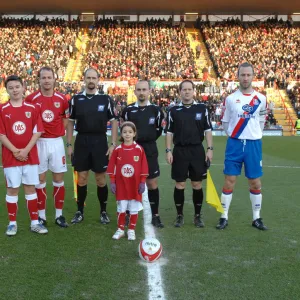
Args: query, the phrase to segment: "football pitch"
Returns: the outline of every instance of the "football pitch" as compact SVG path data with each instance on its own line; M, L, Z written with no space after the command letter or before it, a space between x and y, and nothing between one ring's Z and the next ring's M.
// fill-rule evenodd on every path
M185 223L183 228L173 228L176 212L173 199L174 182L170 179L170 166L165 163L164 140L163 136L159 140L161 175L159 179L160 195L160 214L166 228L156 231L156 236L163 244L163 254L160 263L165 299L171 300L218 299L222 300L249 299L286 299L291 300L300 298L300 237L299 233L300 223L300 194L299 190L300 166L300 139L296 137L264 137L263 142L263 155L264 175L262 179L263 202L261 215L269 230L263 232L251 227L252 211L246 179L241 175L234 190L229 217L229 225L225 231L219 231L214 228L220 216L214 209L205 203L203 209L204 229L195 228L193 224L193 212L192 191L189 181L185 192L185 204L184 209ZM141 262L137 252L139 241L144 238L143 215L141 211L137 229L137 240L132 242L124 238L117 241L111 239L116 229L116 203L113 195L109 193L108 212L112 222L108 225L101 225L99 221L99 209L95 181L91 172L88 188L88 195L84 222L65 229L58 228L54 223L54 211L52 195L52 179L48 176L47 220L49 233L43 237L30 232L28 215L23 192L19 194L18 232L15 237L8 238L5 233L8 222L5 201L5 187L2 170L0 178L1 190L0 215L0 299L62 299L145 300L149 298L149 293L146 264ZM214 137L214 157L210 171L219 195L223 184L223 162L226 137ZM70 166L65 178L66 194L64 214L69 223L76 210L76 206L73 196L73 182Z

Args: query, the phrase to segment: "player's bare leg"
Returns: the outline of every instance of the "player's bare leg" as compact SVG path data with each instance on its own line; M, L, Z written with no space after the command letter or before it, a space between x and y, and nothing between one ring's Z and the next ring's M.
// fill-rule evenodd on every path
M201 217L201 209L202 209L204 194L203 196L202 182L200 181L191 181L191 183L193 190L193 201L195 214L194 215L194 223L197 228L202 228L204 227L204 223Z
M248 179L249 186L250 192L250 198L252 206L253 215L253 219L252 226L260 230L267 230L267 227L263 224L262 219L260 216L260 212L262 203L261 184L261 181L259 177L255 179Z
M110 220L107 214L106 210L108 195L108 188L106 182L106 176L104 172L102 173L95 173L95 177L97 186L97 194L100 205L100 220L101 224L105 224L103 225L110 223Z
M158 228L163 228L164 226L162 222L161 221L159 214L159 195L158 182L158 178L156 177L157 178L147 179L146 182L148 190L148 197L151 208L152 216L152 225Z
M228 225L228 214L232 198L233 189L234 189L237 180L237 176L235 176L225 175L225 178L221 196L221 203L224 210L224 211L221 215L221 219L220 217L219 222L216 227L218 229L225 229Z

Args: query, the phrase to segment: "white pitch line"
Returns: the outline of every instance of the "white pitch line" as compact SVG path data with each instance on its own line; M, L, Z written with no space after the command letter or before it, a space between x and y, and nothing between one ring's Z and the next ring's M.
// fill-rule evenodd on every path
M149 290L149 300L166 300L164 293L161 272L161 267L160 260L152 263L147 263L148 282ZM148 192L147 187L143 195L143 208L144 224L145 238L156 238L154 227L151 225L152 217L151 209L148 197Z

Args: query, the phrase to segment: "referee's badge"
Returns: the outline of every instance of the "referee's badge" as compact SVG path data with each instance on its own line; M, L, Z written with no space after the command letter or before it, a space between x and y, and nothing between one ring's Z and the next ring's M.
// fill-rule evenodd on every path
M60 102L54 102L54 106L57 108L60 108Z
M155 118L149 118L149 124L154 124L155 122Z
M32 117L31 116L31 112L25 112L25 116L28 118Z
M139 161L139 156L134 156L134 161L137 162Z
M196 113L195 121L196 120L201 120L202 114L203 113Z
M103 105L98 105L98 111L103 112L104 111L104 107L106 106Z

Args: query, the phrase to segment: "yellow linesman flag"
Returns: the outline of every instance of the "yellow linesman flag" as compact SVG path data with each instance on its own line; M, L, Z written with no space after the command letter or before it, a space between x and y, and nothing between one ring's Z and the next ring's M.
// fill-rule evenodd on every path
M215 187L211 176L209 170L207 172L207 181L206 198L206 202L210 205L214 207L218 212L223 213L224 211L223 207L222 206L217 192Z

